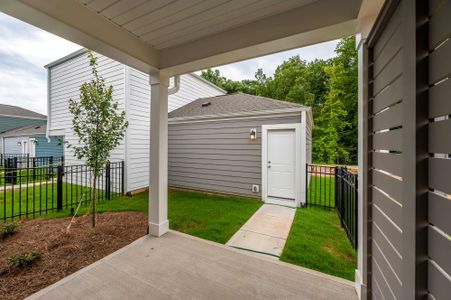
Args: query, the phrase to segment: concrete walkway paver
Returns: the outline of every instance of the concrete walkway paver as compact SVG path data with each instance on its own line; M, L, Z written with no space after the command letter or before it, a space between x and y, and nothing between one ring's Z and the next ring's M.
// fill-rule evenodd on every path
M295 214L295 209L293 208L283 206L264 204L235 234L226 244L235 248L253 251L280 257L286 242Z
M353 282L271 259L267 256L256 257L230 247L171 231L160 238L144 237L87 267L73 274L29 297L29 299L57 300L104 299L112 300L121 299L233 299L315 299L357 300Z

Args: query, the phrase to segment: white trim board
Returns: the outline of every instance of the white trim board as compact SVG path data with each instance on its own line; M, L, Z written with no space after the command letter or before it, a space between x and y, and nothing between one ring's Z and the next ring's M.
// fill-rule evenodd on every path
M262 125L262 195L262 199L265 203L269 203L287 206L299 207L301 203L306 202L302 195L306 194L302 192L302 188L306 186L301 183L305 181L305 172L302 172L302 166L305 165L305 142L303 146L302 142L305 138L305 126L302 126L302 123L295 123L291 124ZM289 202L268 197L268 187L267 178L268 174L267 169L268 151L267 153L268 131L273 130L277 130L280 129L295 129L295 147L296 145L295 154L295 180L296 184L295 191L295 199L294 204ZM302 157L303 152L304 156Z

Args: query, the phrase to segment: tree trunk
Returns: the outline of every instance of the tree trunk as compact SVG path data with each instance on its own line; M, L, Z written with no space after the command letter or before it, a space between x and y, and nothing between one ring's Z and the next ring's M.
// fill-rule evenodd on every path
M93 177L92 190L92 200L91 198L92 204L92 227L94 228L96 225L96 207L97 193L96 186L97 176L95 173Z

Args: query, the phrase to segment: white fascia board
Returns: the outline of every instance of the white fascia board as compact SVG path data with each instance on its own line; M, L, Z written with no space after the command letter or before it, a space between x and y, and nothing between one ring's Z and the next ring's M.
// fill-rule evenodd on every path
M47 0L45 1L24 0L20 1L0 1L0 11L66 39L125 64L147 73L159 66L159 52L155 49L126 30L117 25L84 6L81 2L75 1Z
M231 119L241 118L260 117L266 117L286 115L295 115L303 111L307 111L311 108L307 107L301 107L299 108L278 109L272 110L255 111L232 113L228 113L211 115L197 116L170 118L168 121L169 124L194 123L198 122L217 121L221 121Z

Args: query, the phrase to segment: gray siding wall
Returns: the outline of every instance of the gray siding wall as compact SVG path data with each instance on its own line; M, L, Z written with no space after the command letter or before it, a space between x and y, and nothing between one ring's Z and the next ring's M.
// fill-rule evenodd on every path
M300 123L301 117L300 112L299 115L244 119L177 124L169 124L169 186L219 192L242 195L261 198L261 151L262 147L261 142L262 133L261 126L267 124L281 124ZM249 138L249 133L252 128L257 128L257 140L252 142ZM251 187L254 183L260 186L260 193L252 193Z
M4 153L7 154L20 154L22 153L22 149L21 146L19 146L16 144L20 141L24 140L28 140L28 137L5 137L4 140L4 147L5 145Z

